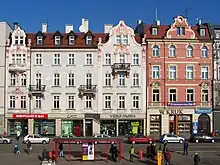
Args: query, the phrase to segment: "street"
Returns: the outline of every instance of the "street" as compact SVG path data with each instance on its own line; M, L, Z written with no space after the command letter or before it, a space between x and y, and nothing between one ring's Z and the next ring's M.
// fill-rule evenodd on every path
M202 144L189 143L189 156L183 156L182 154L183 144L173 144L169 143L168 148L171 152L171 164L176 165L180 165L193 164L193 157L196 152L200 155L201 159L200 165L218 165L220 161L220 143L210 144L212 143L200 143ZM25 154L26 145L21 144L21 155L14 155L12 152L14 144L0 144L0 159L2 164L9 165L23 165L24 163L30 165L39 165L40 161L38 158L41 154L44 147L48 148L48 150L53 150L53 144L51 143L47 145L39 144L33 144L33 149L30 155ZM131 144L123 144L122 151L123 149L123 155L122 153L123 158L119 164L134 164L138 165L145 164L154 164L156 163L149 160L148 162L145 157L142 161L136 159L134 163L128 162L129 156L128 152ZM75 160L70 162L62 158L58 160L58 164L64 165L67 164L80 164L80 160L79 162L72 158L76 157L80 158L81 150L81 145L76 145L72 144L70 148L71 152L71 160ZM96 145L96 157L97 161L93 164L104 164L106 159L106 145L104 144ZM134 146L136 152L140 150L146 153L146 148L147 144L135 144ZM65 155L68 159L68 145L64 145ZM108 164L115 164L114 162L108 161ZM91 162L83 162L83 164L91 164Z

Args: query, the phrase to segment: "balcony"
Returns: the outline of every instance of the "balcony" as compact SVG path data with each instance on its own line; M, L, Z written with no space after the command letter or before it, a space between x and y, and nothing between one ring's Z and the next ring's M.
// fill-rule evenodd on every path
M27 69L26 65L27 66L26 64L20 64L12 63L14 64L9 64L9 72L12 73L12 72L17 73L22 73L26 71Z
M124 73L126 76L127 78L129 76L131 64L129 63L114 63L112 66L112 74L114 78L117 77L118 73Z
M97 85L80 85L79 89L78 87L79 92L79 96L82 100L83 96L89 96L93 98L94 100L95 96L96 90Z
M43 97L44 95L45 90L46 86L47 85L30 85L29 88L29 95L30 97L34 96L38 96Z

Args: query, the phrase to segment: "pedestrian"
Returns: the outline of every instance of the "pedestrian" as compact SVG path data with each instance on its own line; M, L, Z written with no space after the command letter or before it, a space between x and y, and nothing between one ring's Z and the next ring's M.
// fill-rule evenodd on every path
M167 150L165 153L165 165L170 165L170 163L171 155L169 151Z
M183 149L184 149L183 155L188 155L188 145L189 145L187 140L186 139L183 145Z
M117 162L118 152L117 146L114 146L113 148L113 152L114 156L112 157L114 157L114 161Z
M32 146L30 141L28 141L27 146L27 151L29 155L32 149Z
M130 161L133 162L134 160L134 149L133 145L132 145L129 151L130 157Z
M165 154L167 150L167 142L165 142L163 148L163 154L165 158Z
M60 157L64 157L63 144L64 143L60 143L59 145L60 155L59 153Z
M20 154L21 150L20 152L20 144L17 144L17 150L16 154Z
M43 162L45 159L49 160L48 157L48 153L46 148L44 146L44 148L42 152L42 158L41 158Z
M16 140L19 141L21 132L20 131L20 127L17 131L17 133Z
M109 152L111 155L111 160L114 161L114 155L113 151L114 149L114 145L112 143L109 151Z
M194 159L194 165L199 165L200 159L199 155L196 153L195 154L193 161Z

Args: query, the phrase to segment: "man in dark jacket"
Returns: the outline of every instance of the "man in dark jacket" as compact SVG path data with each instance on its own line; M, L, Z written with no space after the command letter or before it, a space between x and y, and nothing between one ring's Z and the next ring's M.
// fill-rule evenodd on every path
M188 143L185 139L184 145L183 143L184 150L183 155L188 155Z
M42 161L46 159L47 161L48 159L48 153L46 148L44 148L42 152Z
M60 143L59 146L60 153L60 157L64 157L63 144L64 143Z
M113 154L114 150L113 152L114 148L114 145L112 143L109 151L109 152L111 155L111 159L113 162L114 158L114 152Z
M194 165L199 165L200 159L199 155L196 153L195 154L193 161L194 159Z
M114 146L113 148L113 152L114 156L112 157L114 157L114 161L117 162L118 152L117 146Z

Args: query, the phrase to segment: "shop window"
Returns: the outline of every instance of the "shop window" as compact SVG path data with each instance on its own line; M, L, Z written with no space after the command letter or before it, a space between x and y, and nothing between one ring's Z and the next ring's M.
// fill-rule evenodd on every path
M34 134L39 134L44 136L48 135L49 137L49 135L54 136L55 134L55 120L35 120L34 123Z
M100 125L100 133L103 134L111 136L116 136L116 120L101 120Z
M180 136L184 137L188 139L190 137L192 125L192 116L190 115L179 115L178 118L178 132L179 136Z
M82 127L83 129L82 121L80 120L65 120L63 121L62 122L62 134L69 135L73 135L77 137L81 136L83 135L83 131Z
M159 115L150 115L150 135L154 137L159 137L161 133L161 116Z

